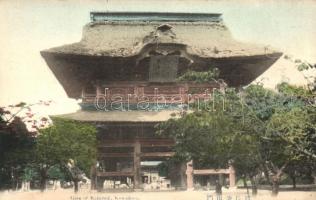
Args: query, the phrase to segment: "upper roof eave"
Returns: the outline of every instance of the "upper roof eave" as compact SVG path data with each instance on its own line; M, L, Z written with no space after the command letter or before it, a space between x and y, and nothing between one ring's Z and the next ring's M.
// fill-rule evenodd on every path
M74 44L71 44L66 46L57 47L50 49L42 50L41 53L42 55L49 54L53 55L70 56L82 56L93 57L98 58L96 57L111 58L131 58L136 57L140 54L141 48L136 50L132 48L119 49L115 49L107 51L93 51L93 49L77 48ZM192 48L188 47L187 49L189 54L192 56L196 56L202 59L221 59L230 58L249 57L266 55L281 54L281 52L273 49L266 50L265 52L263 48L261 51L247 51L247 50L227 52L221 52L215 53L211 51L207 50L200 49L196 51ZM71 45L74 45L72 49Z

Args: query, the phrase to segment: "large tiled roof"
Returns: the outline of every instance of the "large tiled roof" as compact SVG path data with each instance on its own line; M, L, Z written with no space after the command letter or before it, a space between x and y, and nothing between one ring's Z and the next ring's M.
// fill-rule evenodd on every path
M168 44L180 44L185 46L185 50L190 54L202 57L214 57L216 58L238 56L248 56L274 53L274 50L261 46L238 42L233 39L229 31L222 21L159 21L125 20L114 21L109 20L105 21L97 21L91 22L84 27L82 40L79 42L65 45L42 51L57 54L69 54L95 56L126 57L130 57L139 54L146 45L153 44L159 45ZM171 30L158 29L163 26L168 26Z

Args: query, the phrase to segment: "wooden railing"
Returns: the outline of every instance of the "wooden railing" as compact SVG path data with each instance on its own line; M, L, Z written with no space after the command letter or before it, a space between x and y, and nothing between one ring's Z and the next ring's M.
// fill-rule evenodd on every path
M150 103L172 103L180 101L184 103L200 98L207 99L214 89L219 88L219 84L215 83L185 83L155 84L147 82L111 82L113 83L104 84L95 86L95 93L87 92L84 88L82 91L82 99L83 103L95 103L96 99L100 101L105 101L108 103L115 102L113 101L127 102L132 104L141 101L146 101Z

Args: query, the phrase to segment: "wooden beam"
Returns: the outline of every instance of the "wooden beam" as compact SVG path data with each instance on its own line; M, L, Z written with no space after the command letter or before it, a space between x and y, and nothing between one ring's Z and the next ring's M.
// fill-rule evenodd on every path
M142 147L171 147L175 145L175 142L173 140L169 140L166 139L162 140L156 140L142 141L141 144Z
M141 153L141 157L146 157L144 158L149 157L171 157L175 155L175 152L148 152L146 153Z
M219 170L211 169L201 169L197 170L193 170L193 174L196 175L205 175L220 174L228 174L231 172L227 169L217 169Z
M175 145L175 143L173 139L140 139L139 142L142 148L143 147L171 147ZM111 147L134 147L135 143L135 140L105 140L107 141L103 142L99 145L98 144L98 148Z
M118 147L134 147L134 143L123 142L119 142L115 141L116 142L108 142L98 145L98 148L103 148L108 147L106 148L110 147L112 148L115 147L113 148Z
M97 176L102 177L107 177L120 176L131 177L133 176L133 172L97 172Z
M104 158L109 157L113 158L116 157L124 158L129 157L133 157L133 153L99 153L98 156L99 158L106 157Z

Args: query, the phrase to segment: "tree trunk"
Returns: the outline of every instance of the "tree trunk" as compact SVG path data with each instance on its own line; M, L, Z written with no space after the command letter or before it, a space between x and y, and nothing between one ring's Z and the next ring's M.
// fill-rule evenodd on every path
M271 178L270 181L271 179L272 189L272 196L277 196L279 191L279 186L281 177L285 168L286 168L289 163L289 161L286 161L282 166L281 168L276 167L272 162L270 163L272 167L272 171L274 171L274 173Z
M96 173L97 169L96 168L96 164L93 164L90 169L91 186L91 190L95 190L97 189L96 186Z
M243 180L244 187L247 189L247 194L249 194L249 189L247 183L246 177L244 177Z
M296 177L295 176L291 176L292 181L293 189L296 189Z
M249 190L246 177L245 175L243 179L242 179L244 183L244 186L247 190L247 194L249 197Z
M243 184L245 188L249 187L247 185L246 178L245 177L241 180L243 180Z
M45 169L40 169L40 189L42 193L46 188L47 173L47 170Z
M76 178L74 181L74 191L76 194L79 190L79 182Z
M268 168L265 163L263 166L263 170L265 178L266 178L267 182L271 184L269 173Z
M255 196L256 196L258 191L257 188L257 183L254 177L250 177L250 179L252 187L252 195Z
M272 196L277 196L279 192L279 180L280 182L279 178L275 177L277 178L272 178Z
M19 188L19 180L17 178L16 182L16 186L15 190L17 191Z
M15 179L13 177L11 180L11 190L14 191L16 187L15 186Z
M18 190L18 180L16 178L12 178L11 183L11 187L12 191L14 191Z
M40 182L40 188L41 192L44 192L46 188L46 177L41 177Z
M18 189L18 174L14 168L15 167L11 167L11 188L13 191Z

